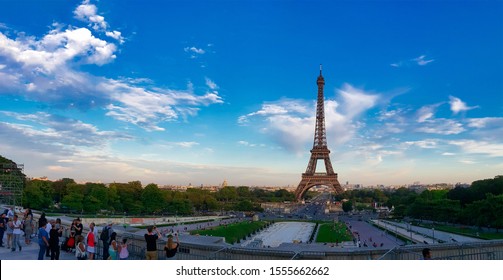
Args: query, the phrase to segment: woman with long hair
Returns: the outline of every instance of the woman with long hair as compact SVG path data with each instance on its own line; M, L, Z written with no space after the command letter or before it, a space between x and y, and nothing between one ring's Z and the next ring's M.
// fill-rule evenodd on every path
M176 259L176 254L178 250L179 244L178 234L175 233L176 241L177 242L174 242L172 233L167 236L168 238L167 242L164 248L164 249L166 252L166 259Z
M95 246L97 242L97 232L95 229L95 223L93 222L89 224L90 229L86 237L87 243L87 251L89 260L93 260L94 258L95 250Z
M118 246L116 240L116 236L117 236L116 232L113 232L110 237L109 249L109 255L108 259L111 260L118 260Z
M119 247L118 249L119 253L119 259L122 260L127 260L129 256L128 244L127 241L128 241L127 238L123 238L122 242Z

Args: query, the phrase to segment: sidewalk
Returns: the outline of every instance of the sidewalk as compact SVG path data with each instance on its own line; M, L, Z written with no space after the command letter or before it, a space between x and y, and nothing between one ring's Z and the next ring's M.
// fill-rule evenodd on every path
M36 243L36 239L33 239L33 242L29 245L24 244L24 238L23 240L23 246L21 252L16 247L16 251L12 252L11 249L7 249L6 247L0 247L0 260L38 260L39 245ZM60 252L60 260L76 260L75 253ZM50 260L50 258L45 257L46 260ZM6 246L5 243L4 241L4 246Z

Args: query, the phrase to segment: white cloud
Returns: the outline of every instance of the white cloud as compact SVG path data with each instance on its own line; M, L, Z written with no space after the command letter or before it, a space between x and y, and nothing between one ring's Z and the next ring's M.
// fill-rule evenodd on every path
M196 142L176 142L178 143L174 143L174 145L184 148L191 148L200 144Z
M46 103L61 108L76 108L84 110L96 107L104 108L108 111L106 115L118 120L131 123L150 131L163 129L158 123L196 115L200 107L223 102L216 90L217 86L211 79L206 81L211 90L202 95L196 95L191 84L186 91L156 88L150 84L144 85L135 78L112 79L94 76L78 70L80 65L85 64L105 65L116 59L116 45L94 36L90 29L70 27L64 30L61 24L57 24L45 35L39 39L19 33L12 39L0 32L0 58L2 62L0 72L0 90L4 90L24 96L28 99ZM84 0L74 14L81 19L91 18L96 12L96 7ZM111 32L110 35L119 38L120 32Z
M418 65L423 66L424 66L434 61L434 59L426 60L425 59L426 56L424 55L422 55L418 57L413 59L413 61L415 61Z
M491 157L503 157L503 143L497 142L497 143L485 141L469 140L457 140L455 141L449 141L448 143L456 146L466 153L473 154L483 154L487 155Z
M426 55L421 55L421 56L414 58L406 60L403 60L395 63L391 63L390 66L395 68L406 67L410 67L415 65L424 66L431 63L435 61L434 59L426 60Z
M454 120L441 118L430 120L425 120L420 127L416 128L416 132L421 132L433 134L449 135L453 135L461 133L465 131L462 124Z
M503 127L503 118L491 117L486 117L484 118L474 118L468 119L468 126L474 128L490 128Z
M190 54L190 58L194 59L198 57L198 55L201 55L206 53L206 51L205 50L201 48L197 48L193 46L194 47L185 47L184 50L185 52Z
M306 151L305 146L313 141L315 125L316 102L307 102L299 100L285 99L274 102L264 103L260 110L238 117L238 124L248 124L255 119L262 132L268 135L281 146L298 154ZM325 119L327 138L330 147L335 146L346 142L353 137L357 130L362 125L358 121L358 117L367 110L375 106L380 97L378 94L369 93L345 83L342 89L338 90L340 102L333 100L325 100Z
M101 32L105 32L106 36L113 38L120 42L122 44L124 41L120 31L109 31L109 26L104 17L97 14L98 10L94 4L90 4L90 0L84 0L74 11L74 17L79 20L90 24L87 25L93 29L93 30Z
M120 42L121 44L124 43L124 39L121 34L122 34L121 32L117 31L109 31L105 32L105 35L114 39Z
M449 96L449 102L451 110L454 114L456 114L460 112L471 110L477 108L479 107L477 106L475 106L471 107L467 106L465 102L461 101L462 100L458 98L453 96Z
M420 140L418 141L407 141L405 142L407 145L421 147L419 148L429 149L436 148L437 146L437 142L433 140Z
M215 90L219 88L218 87L217 84L212 81L211 79L207 78L205 78L206 84L211 90Z
M25 40L18 38L13 41L0 32L0 57L7 58L7 63L6 67L13 68L11 67L20 68L24 73L22 74L33 76L34 78L47 75L52 74L68 64L74 63L103 65L115 59L116 45L94 37L88 29L84 28L77 29L68 29L62 32L57 30L52 30L40 40L30 37Z
M237 142L238 144L239 145L249 147L264 147L267 145L261 144L256 144L250 143L247 141L242 141L242 140Z
M433 117L436 110L441 104L436 104L434 105L429 105L421 107L417 112L417 122L422 123L429 119L430 119Z
M8 122L1 123L4 129L0 129L0 131L11 134L12 139L20 139L25 138L26 140L33 141L33 147L40 145L65 147L82 146L89 146L97 147L102 145L107 141L111 139L115 139L130 140L134 138L124 133L119 133L111 131L101 131L94 125L77 120L56 115L52 115L44 112L38 112L31 114L24 114L4 111L0 111L0 114L13 118L18 122L6 123ZM2 139L6 138L7 136L0 133Z
M74 14L76 19L86 22L88 22L91 27L95 30L107 30L108 25L103 16L97 15L97 8L94 4L90 4L90 0L84 0L81 5L80 5L75 9Z
M150 131L161 131L165 129L156 125L160 122L172 121L182 117L192 116L196 115L199 109L193 106L204 106L223 102L218 94L208 93L202 96L195 95L190 87L186 91L157 89L150 90L121 81L111 80L104 80L97 85L99 92L108 92L112 103L106 106L109 112L106 115L122 121L129 122L144 128Z

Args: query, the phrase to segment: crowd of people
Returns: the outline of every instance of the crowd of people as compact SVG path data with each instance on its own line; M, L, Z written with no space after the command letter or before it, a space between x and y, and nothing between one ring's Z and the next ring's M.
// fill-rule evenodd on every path
M14 208L8 208L1 214L0 221L0 247L6 247L13 252L17 250L21 251L24 245L30 245L33 234L34 223L33 218L33 214L31 209L26 209L24 213L20 214L19 215L15 213ZM6 239L5 246L3 239L6 234ZM24 243L23 245L22 237L24 234Z
M129 248L131 244L126 237L121 240L117 240L117 233L114 231L112 222L108 222L99 234L94 222L89 223L85 234L83 225L80 218L74 219L69 227L63 225L61 219L48 219L45 213L42 212L37 222L34 218L31 209L27 209L22 213L15 214L14 208L9 208L1 214L0 223L0 247L6 247L14 252L17 250L21 251L24 246L29 246L34 238L37 238L39 247L38 256L38 260L48 259L55 260L59 260L61 252L75 254L75 258L79 260L94 260L98 254L105 260L127 260L130 256ZM158 259L157 242L162 236L155 226L149 226L145 235L146 248L145 259ZM165 247L166 259L174 259L178 250L179 242L177 233L174 233L176 239L176 243L173 239L173 234L169 234ZM4 235L6 235L5 241L4 245ZM24 235L24 243L22 238ZM99 248L100 252L96 252Z

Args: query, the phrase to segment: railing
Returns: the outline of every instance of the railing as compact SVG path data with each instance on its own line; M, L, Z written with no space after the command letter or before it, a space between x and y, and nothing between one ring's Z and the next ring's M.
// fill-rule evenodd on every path
M245 248L237 247L225 244L194 244L181 242L177 256L177 260L293 260L406 260L418 260L422 258L421 251L426 245L422 244L399 246L389 249L361 248L348 248L338 251L305 251L285 251L266 248ZM431 249L433 260L503 260L503 240L494 240L492 241L485 241L465 243L453 243L431 244L427 245ZM146 243L142 236L136 235L129 233L118 233L118 242L124 238L128 238L129 259L137 260L145 259L145 251ZM165 259L164 247L166 240L159 240L157 244L158 259ZM103 248L102 241L99 241L96 247L96 259L103 259L102 254Z
M498 240L496 241L489 241L465 243L448 243L429 245L427 247L431 249L432 259L437 260L503 260L503 240ZM425 245L410 245L408 246L401 246L393 248L381 256L378 260L415 260L423 258L421 252Z

